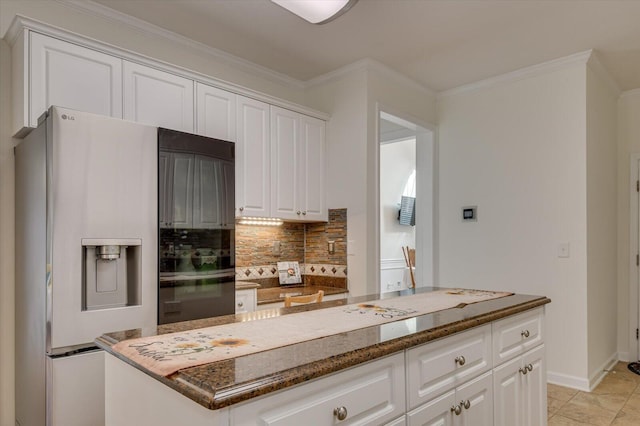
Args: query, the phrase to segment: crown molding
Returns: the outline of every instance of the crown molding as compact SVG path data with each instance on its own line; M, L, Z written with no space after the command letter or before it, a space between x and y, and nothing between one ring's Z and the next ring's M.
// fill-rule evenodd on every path
M619 86L615 80L604 66L600 60L599 56L595 50L593 50L591 55L587 61L587 66L593 71L601 78L602 78L607 85L617 98L620 96L622 91Z
M340 79L353 72L365 70L378 72L398 83L419 91L428 96L435 97L436 93L431 89L421 84L388 66L380 62L370 58L365 58L306 81L304 85L308 88L312 88L316 86Z
M640 88L635 89L629 90L628 90L621 93L620 98L625 98L635 96L640 96Z
M438 100L444 98L481 89L499 85L551 72L552 71L565 68L577 64L586 64L592 56L593 50L591 49L586 51L580 52L564 57L548 61L482 80L439 92L437 95Z
M299 80L218 49L196 41L138 18L120 12L90 0L54 0L66 6L128 27L144 34L162 38L172 42L233 65L238 68L273 82L290 86L300 89L304 89L306 85L303 81Z

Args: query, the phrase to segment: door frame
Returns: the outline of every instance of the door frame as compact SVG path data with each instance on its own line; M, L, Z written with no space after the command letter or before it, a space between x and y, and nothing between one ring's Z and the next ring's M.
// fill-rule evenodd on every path
M380 119L382 114L393 116L409 128L416 131L416 169L418 168L420 152L419 144L424 142L424 138L419 138L419 134L426 135L431 139L433 166L431 171L432 185L432 197L433 201L431 210L432 242L432 250L430 260L432 267L432 273L428 280L433 286L437 286L439 281L438 260L438 187L438 140L437 127L418 118L382 103L376 101L376 114L375 137L376 148L374 150L374 180L375 188L373 192L374 202L375 231L374 236L375 258L375 287L379 292L381 287L380 258L380 142ZM416 231L416 253L425 253L422 246L423 240Z
M640 194L636 189L636 181L640 180L640 153L631 153L630 158L629 194L630 214L629 221L630 225L629 230L629 255L628 259L629 271L629 327L628 334L629 342L628 346L629 352L629 361L638 361L640 354L640 340L636 339L636 329L640 328L640 274L639 268L636 264L636 257L640 252L640 211L639 207L640 201Z

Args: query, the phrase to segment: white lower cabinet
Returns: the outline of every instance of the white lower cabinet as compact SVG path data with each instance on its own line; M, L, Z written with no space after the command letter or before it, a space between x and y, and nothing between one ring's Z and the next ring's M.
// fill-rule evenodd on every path
M404 414L405 406L404 353L399 353L309 383L239 405L231 410L230 424L237 426L259 425L263 426L336 425L383 425Z
M256 310L256 289L243 289L241 290L236 290L235 301L236 299L236 305L235 312L236 314L240 313L253 312Z
M540 345L534 349L501 365L494 370L495 426L536 426L546 424L547 417L546 394L546 370L544 360L544 345Z
M407 414L407 426L430 426L441 425L470 426L493 426L493 408L492 373L490 371L432 400Z

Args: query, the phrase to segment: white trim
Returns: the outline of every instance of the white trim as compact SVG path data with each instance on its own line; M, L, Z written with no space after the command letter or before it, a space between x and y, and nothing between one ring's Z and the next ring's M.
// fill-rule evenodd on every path
M402 258L396 258L394 259L381 259L380 262L380 269L383 270L404 269L407 268L406 261Z
M539 75L578 64L586 64L590 57L592 56L593 50L588 50L564 57L548 61L482 80L439 92L436 97L439 99L477 90L483 88L494 86Z
M326 121L330 118L329 114L312 109L302 105L291 102L229 82L159 60L70 31L56 27L46 23L20 15L16 15L7 33L7 38L15 37L24 28L71 43L77 44L103 53L121 58L129 61L161 70L214 87L297 112ZM55 0L67 2L71 0Z
M599 56L595 50L590 57L587 62L587 66L607 84L616 97L620 96L622 91L617 83L606 68L603 65L599 58Z
M621 93L620 98L624 98L634 96L640 96L640 88L635 89L629 90L622 92L622 95Z
M304 82L221 50L191 39L138 18L131 16L90 0L56 0L57 2L74 9L126 26L139 32L163 38L172 42L189 48L212 57L232 64L237 67L271 81L303 89L305 85Z
M590 392L589 382L588 379L559 373L547 371L547 383L553 384L578 390L586 392Z
M306 81L304 84L306 88L310 88L336 80L340 79L353 72L366 70L367 71L376 71L395 81L396 83L404 85L421 92L426 96L435 97L436 95L435 91L421 84L388 66L380 62L370 58L365 58Z
M640 327L639 322L639 272L636 263L636 254L640 253L639 229L638 228L639 216L638 206L639 196L635 189L636 183L640 175L639 165L640 159L640 153L635 152L630 154L630 168L629 187L628 191L630 203L630 226L629 230L630 234L628 263L629 267L629 286L628 301L629 305L628 356L633 360L639 360L638 345L638 340L636 340L635 332L636 328Z
M609 357L600 367L590 375L589 382L589 391L593 391L597 386L606 376L611 369L615 366L618 361L618 356L617 352Z

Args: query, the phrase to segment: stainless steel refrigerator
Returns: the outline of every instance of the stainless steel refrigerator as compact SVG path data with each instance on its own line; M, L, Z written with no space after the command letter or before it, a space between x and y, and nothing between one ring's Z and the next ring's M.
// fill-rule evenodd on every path
M38 125L15 149L16 167L16 419L20 426L63 425L100 425L104 423L104 354L95 348L94 339L105 332L139 328L153 330L157 323L158 242L158 178L157 128L52 106Z

